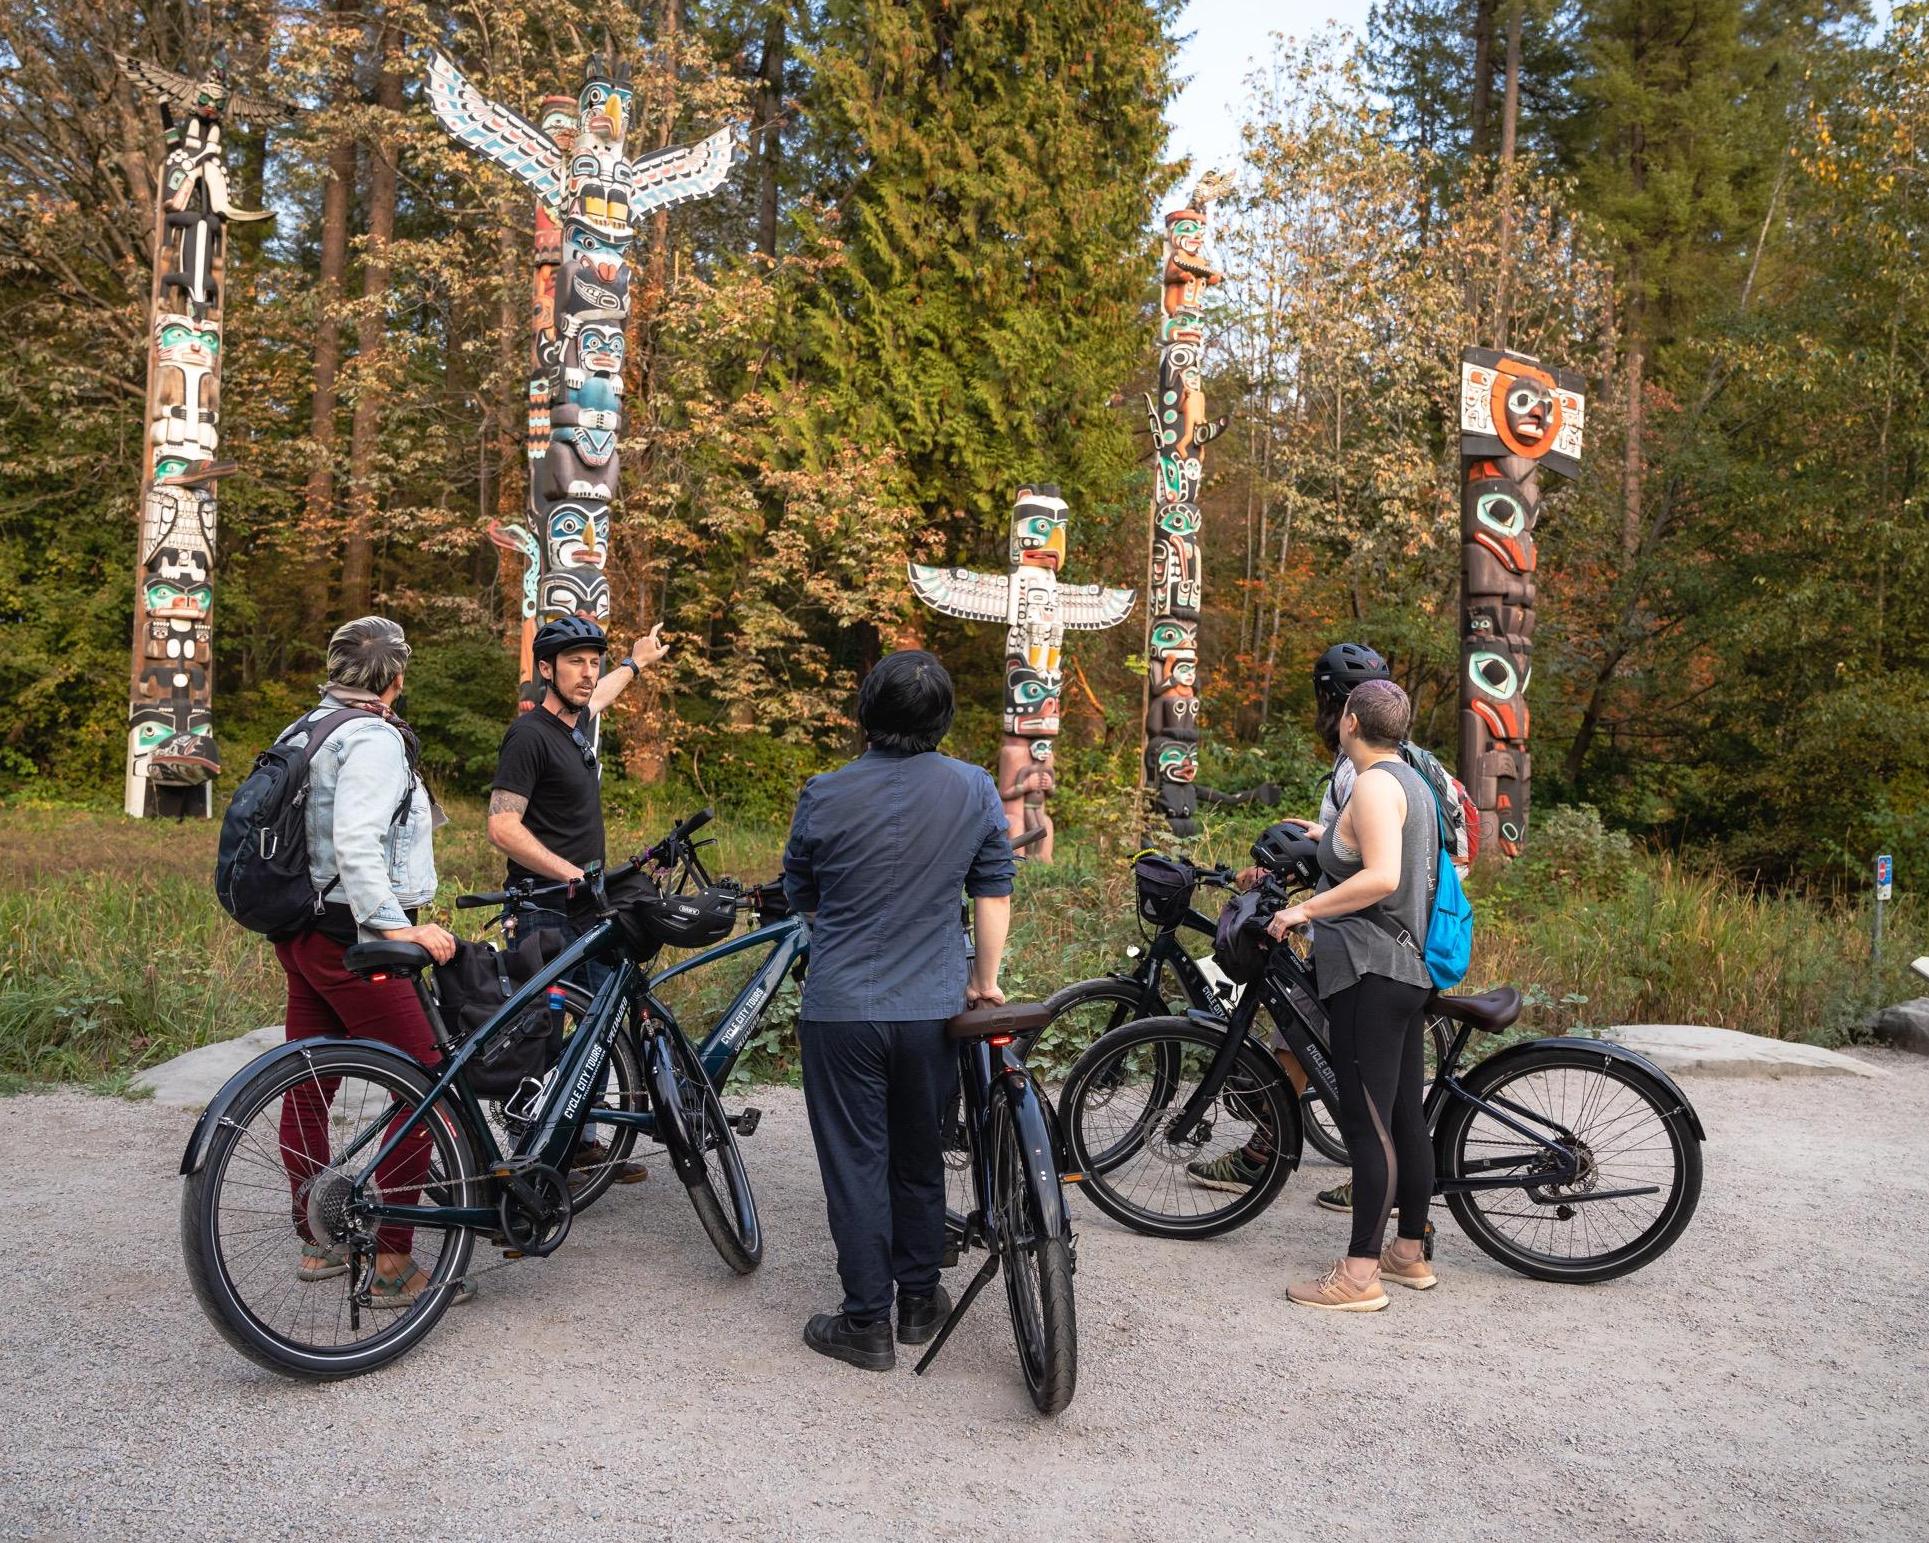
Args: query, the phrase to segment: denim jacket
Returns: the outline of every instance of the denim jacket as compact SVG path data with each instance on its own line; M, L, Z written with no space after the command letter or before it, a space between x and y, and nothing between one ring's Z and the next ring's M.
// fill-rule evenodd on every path
M410 924L404 909L427 903L436 891L431 804L421 779L411 779L402 735L378 717L370 714L335 728L311 760L306 820L310 873L318 892L340 878L326 899L346 903L363 933L400 929ZM289 737L347 704L324 692L320 706L290 726ZM393 819L407 793L408 818Z

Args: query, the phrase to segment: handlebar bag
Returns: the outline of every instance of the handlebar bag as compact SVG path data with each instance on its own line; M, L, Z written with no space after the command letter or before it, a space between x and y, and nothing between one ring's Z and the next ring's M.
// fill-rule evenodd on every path
M1148 855L1138 858L1133 869L1139 916L1156 927L1176 927L1182 920L1191 901L1197 880L1191 864L1161 855Z
M444 1024L456 1045L466 1041L499 1013L516 991L568 946L564 933L550 927L531 930L506 951L487 943L459 942L452 961L434 968L435 993ZM480 1097L502 1098L514 1093L526 1078L539 1078L561 1059L562 1028L544 1002L537 1002L515 1021L497 1032L469 1063L465 1074L472 1090Z

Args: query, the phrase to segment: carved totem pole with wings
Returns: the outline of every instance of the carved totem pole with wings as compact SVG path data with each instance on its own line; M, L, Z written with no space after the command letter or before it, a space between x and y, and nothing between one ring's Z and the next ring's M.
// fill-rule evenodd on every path
M1538 479L1542 467L1571 478L1578 474L1585 412L1584 380L1573 371L1544 369L1532 356L1471 347L1462 352L1460 414L1462 576L1460 776L1481 813L1481 850L1520 856L1527 830L1531 773L1528 700L1535 618L1537 554L1534 536L1542 494Z
M629 67L608 50L590 54L573 112L546 98L541 127L478 93L440 51L431 55L429 99L440 124L455 140L513 174L535 194L539 206L532 379L530 383L528 526L492 526L491 540L526 557L536 578L523 590L526 633L539 620L574 614L605 621L611 611L608 585L609 503L619 490L618 438L622 420L623 369L630 304L628 257L636 220L656 210L710 194L722 185L734 157L729 126L690 147L671 147L631 160L623 154L633 99ZM561 232L548 261L544 250L544 218ZM533 700L533 673L525 653L525 701Z
M1053 484L1020 487L1012 515L1009 555L1013 571L1003 575L911 564L911 588L922 602L945 614L973 621L1005 623L1007 630L1004 738L995 775L1013 838L1042 827L1046 834L1028 849L1037 860L1051 860L1052 823L1044 805L1054 786L1052 745L1060 727L1063 639L1066 630L1103 630L1122 623L1136 600L1133 590L1059 583L1057 575L1066 555L1067 506Z
M271 214L237 208L231 200L223 159L222 128L227 117L256 122L285 120L293 110L231 93L222 70L212 67L198 80L116 54L121 72L160 109L165 151L157 188L143 468L124 807L130 817L209 817L219 761L211 721L211 632L218 479L235 468L218 459L225 237L227 223L267 220Z

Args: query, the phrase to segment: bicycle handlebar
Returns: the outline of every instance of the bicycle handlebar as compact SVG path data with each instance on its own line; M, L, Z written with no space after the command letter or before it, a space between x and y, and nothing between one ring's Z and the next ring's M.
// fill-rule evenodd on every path
M678 823L663 839L647 850L614 867L591 864L580 878L540 884L531 879L505 886L502 890L457 896L453 904L459 909L512 906L557 897L573 898L581 890L586 889L600 896L601 885L610 879L640 870L647 862L672 863L686 850L689 837L714 818L714 809L705 807Z

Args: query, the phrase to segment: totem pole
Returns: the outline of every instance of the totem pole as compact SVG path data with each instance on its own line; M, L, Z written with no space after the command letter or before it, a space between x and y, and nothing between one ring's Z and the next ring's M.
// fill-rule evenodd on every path
M1004 738L995 775L1013 839L1041 827L1046 834L1028 849L1033 859L1050 862L1054 830L1044 802L1054 786L1053 743L1060 726L1063 639L1066 630L1104 630L1125 621L1135 600L1133 590L1058 583L1057 574L1066 556L1066 506L1055 484L1020 487L1012 514L1009 553L1012 571L1005 575L910 564L912 590L921 601L939 611L962 619L1007 624Z
M545 262L543 218L539 211L529 423L529 526L492 526L491 540L526 557L524 596L525 633L541 620L574 614L606 621L611 607L605 569L609 538L609 503L620 487L617 443L621 424L625 328L630 308L628 254L636 220L660 208L708 195L721 186L732 160L732 131L728 126L691 147L667 147L632 162L623 154L632 101L629 67L608 50L590 54L575 103L547 99L541 128L477 92L439 50L432 55L428 90L435 115L451 137L524 181L560 228L554 257ZM524 652L525 702L530 700L532 669Z
M1511 858L1521 854L1528 822L1531 770L1527 700L1534 624L1536 552L1533 536L1542 496L1538 478L1542 467L1571 478L1578 474L1584 422L1584 380L1572 371L1543 369L1531 356L1471 347L1461 355L1460 415L1462 576L1462 652L1459 774L1481 812L1481 847Z
M1209 208L1227 186L1211 174L1195 188L1188 206L1166 215L1157 395L1145 398L1156 455L1146 635L1147 680L1142 788L1150 794L1147 820L1162 816L1176 835L1197 834L1198 636L1202 597L1199 496L1203 475L1203 447L1223 430L1226 419L1207 422L1201 375L1204 292L1224 278L1207 251Z
M240 209L231 202L221 147L224 116L253 121L285 119L290 110L233 95L221 70L213 67L198 81L116 54L120 71L161 109L165 150L157 192L141 505L124 808L129 817L210 817L219 762L211 724L211 626L218 479L236 468L217 458L226 224L267 220L271 213Z

